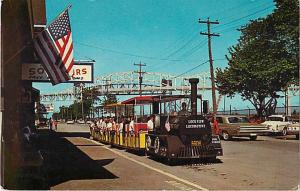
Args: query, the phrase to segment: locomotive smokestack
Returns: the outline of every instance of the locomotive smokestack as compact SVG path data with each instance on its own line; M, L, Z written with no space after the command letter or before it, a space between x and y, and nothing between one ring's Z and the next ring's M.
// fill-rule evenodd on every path
M192 113L190 114L194 115L197 115L197 85L199 81L199 79L197 78L191 78L190 80L189 78L189 82L191 85L191 105Z

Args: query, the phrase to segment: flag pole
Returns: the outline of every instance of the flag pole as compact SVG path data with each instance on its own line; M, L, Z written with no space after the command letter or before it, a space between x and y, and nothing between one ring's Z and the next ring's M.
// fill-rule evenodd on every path
M45 26L46 29L51 23L52 25L53 21L57 20L57 18L61 16L63 12L64 13L67 9L68 10L73 6L71 4L67 6L64 10L60 12L60 14L53 19L52 20L47 26L46 24L46 28Z
M7 59L4 63L5 64L7 64L8 63L21 53L25 48L32 44L32 41L28 41L24 46L19 49L16 53ZM60 16L61 16L61 14L67 10L69 10L72 6L71 4L69 5L56 17L54 18L56 19L51 20L53 21L44 28L46 28L55 20Z
M10 62L17 56L21 53L22 53L24 49L28 47L28 46L32 44L32 42L28 42L24 45L16 52L5 61L4 60L4 64L8 64Z

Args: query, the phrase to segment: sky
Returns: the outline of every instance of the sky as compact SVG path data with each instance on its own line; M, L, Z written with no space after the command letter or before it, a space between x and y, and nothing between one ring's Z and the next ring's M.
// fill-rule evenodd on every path
M144 69L149 72L160 72L178 75L208 60L207 37L198 33L207 31L206 24L199 24L198 19L206 20L209 16L211 21L218 20L220 24L211 26L212 33L219 33L220 37L212 37L212 49L214 60L214 67L224 68L228 65L225 57L229 47L235 45L240 37L240 32L236 30L251 20L264 17L272 12L275 7L273 0L46 0L47 25L69 5L73 5L69 11L71 24L75 60L85 60L92 59L96 60L94 67L94 77L101 76L106 74L125 71L132 71L136 69L133 63L143 62L147 65ZM72 87L72 84L61 84L53 86L49 83L33 83L35 87L41 90L41 94L57 92ZM253 108L249 102L244 102L237 96L227 102L235 108ZM191 72L209 72L209 62ZM299 105L298 99L293 99L293 105ZM204 92L205 96L210 100L210 92ZM278 100L282 106L283 101ZM125 98L119 97L119 101ZM61 105L67 103L55 103Z

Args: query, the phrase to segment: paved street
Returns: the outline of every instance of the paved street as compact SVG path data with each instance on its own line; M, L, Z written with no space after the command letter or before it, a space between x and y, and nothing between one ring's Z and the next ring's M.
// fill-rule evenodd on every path
M223 142L224 156L218 158L221 159L212 164L194 164L191 162L184 162L180 163L175 166L169 166L160 161L136 154L131 153L105 145L89 139L89 127L86 125L73 125L59 124L57 132L50 134L46 132L42 133L41 138L42 138L41 149L45 160L44 169L46 175L47 183L50 189L90 189L112 190L125 189L152 189L178 190L201 189L217 190L224 189L242 189L246 190L253 189L285 189L283 190L292 189L296 190L299 183L300 175L298 167L299 165L299 142L292 137L259 137L257 141L250 141L247 139L238 139L228 142Z

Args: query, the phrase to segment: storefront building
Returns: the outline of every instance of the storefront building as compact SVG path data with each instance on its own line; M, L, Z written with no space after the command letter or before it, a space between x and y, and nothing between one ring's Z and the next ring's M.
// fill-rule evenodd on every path
M1 4L1 102L0 106L1 112L1 187L8 189L22 189L23 187L19 183L20 177L22 177L22 170L24 163L23 127L27 126L34 126L34 102L38 97L39 91L32 88L32 83L28 81L22 81L22 64L38 62L33 50L32 39L36 33L42 30L45 26L46 22L45 0L3 0Z

